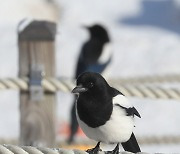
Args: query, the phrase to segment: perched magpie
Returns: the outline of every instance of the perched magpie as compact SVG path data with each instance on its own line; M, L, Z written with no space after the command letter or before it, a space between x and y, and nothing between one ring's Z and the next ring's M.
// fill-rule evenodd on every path
M94 140L99 141L95 148L88 150L89 153L94 153L100 150L99 148L100 142L109 143L117 143L116 148L111 153L119 153L119 142L123 146L124 150L135 153L141 151L133 132L134 124L134 116L141 117L137 110L133 107L125 96L120 92L116 89L110 86L106 81L99 73L91 72L83 72L77 79L77 85L72 91L72 93L78 94L76 105L76 109L77 119L79 124L81 128L88 137Z
M111 58L111 48L110 39L107 30L101 25L97 24L90 27L86 27L90 34L90 37L88 41L83 44L80 55L78 61L76 72L76 77L85 71L92 71L102 73L106 67L110 62Z
M91 27L85 26L85 27L88 31L90 34L90 38L83 44L78 60L75 74L75 78L76 78L82 73L86 71L91 71L99 73L104 73L105 70L111 61L111 54L112 54L110 38L108 33L105 27L99 24L94 24L96 25L90 26ZM73 103L73 105L71 111L71 131L70 136L68 140L68 143L71 143L73 140L74 136L77 131L78 127L78 123L76 118L75 107L75 103ZM75 102L76 98L75 97L74 102Z

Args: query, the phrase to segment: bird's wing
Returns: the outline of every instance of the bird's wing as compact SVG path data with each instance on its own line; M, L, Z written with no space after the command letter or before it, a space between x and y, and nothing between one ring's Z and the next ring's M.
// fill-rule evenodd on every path
M111 60L111 57L107 62L102 64L100 63L96 63L92 65L90 65L88 66L86 71L93 71L98 73L102 73L105 69L107 66L107 64L108 66Z
M102 47L103 47L101 43L99 43L99 41L92 39L94 40L88 40L90 41L86 42L82 48L81 53L84 61L85 61L90 64L96 63L102 52Z
M134 107L132 105L125 96L120 93L118 92L120 91L116 91L116 93L114 97L113 98L113 104L118 104L126 108Z
M139 117L140 118L141 118L140 114L138 112L136 109L136 108L133 107L128 100L124 95L118 94L120 95L115 96L113 99L113 104L116 106L118 106L125 110L127 114L127 116L134 116L135 115Z
M102 49L102 53L99 58L98 61L99 64L106 64L109 60L110 62L110 60L112 56L112 44L108 42L109 43L106 43L104 44Z
M111 44L109 43L105 43L103 46L101 54L100 53L99 57L96 62L90 65L89 66L87 69L87 71L94 71L100 73L102 73L109 64L111 61L112 57L112 53Z
M85 42L81 49L77 64L76 69L76 73L75 77L77 78L80 74L86 71L94 71L93 69L91 70L88 68L97 62L98 58L99 57L101 53L98 52L101 51L101 48L97 42L97 41L90 40L90 41Z
M137 110L135 109L137 108L131 107L127 108L122 106L119 104L115 104L115 105L120 107L124 109L125 109L126 113L127 111L127 116L134 116L135 115L139 117L140 119L141 117Z
M133 132L130 138L127 142L121 143L121 144L126 152L127 151L134 153L141 152L140 148Z
M111 50L110 45L111 44L107 43L103 46L99 41L95 40L88 40L83 46L81 50L81 52L78 61L76 72L76 77L78 77L78 75L85 71L91 71L95 72L102 73L107 66L111 61Z

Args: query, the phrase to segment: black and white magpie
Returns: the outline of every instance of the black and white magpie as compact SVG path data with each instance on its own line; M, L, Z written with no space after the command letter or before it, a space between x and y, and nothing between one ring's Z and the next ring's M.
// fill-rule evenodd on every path
M100 73L102 73L106 67L110 62L111 58L111 44L109 35L107 31L103 26L99 24L96 24L90 27L85 26L88 31L89 31L90 35L90 37L88 41L83 44L80 55L78 61L76 72L76 77L85 71L92 71Z
M123 147L125 151L127 151L136 153L141 151L133 132L134 124L134 115L141 117L137 110L133 107L125 96L120 92L116 89L110 86L106 81L99 73L91 72L83 72L77 79L77 85L72 91L72 93L78 94L76 105L76 109L77 119L79 124L81 128L87 136L91 139L98 141L98 143L95 148L88 150L88 152L96 153L99 149L100 142L109 143L117 143L116 148L111 152L115 153L119 153L119 142Z
M90 38L83 44L78 60L75 74L75 78L76 78L82 73L86 71L91 71L99 73L104 73L106 68L110 65L112 52L111 45L111 43L109 35L107 29L103 26L99 24L96 24L92 26L84 26L88 31L90 35ZM71 110L71 124L70 131L71 129L70 135L68 141L68 143L71 143L73 140L74 136L77 131L78 127L78 123L76 118L75 109L75 105L76 104L74 102ZM75 99L74 101L75 102L76 98Z

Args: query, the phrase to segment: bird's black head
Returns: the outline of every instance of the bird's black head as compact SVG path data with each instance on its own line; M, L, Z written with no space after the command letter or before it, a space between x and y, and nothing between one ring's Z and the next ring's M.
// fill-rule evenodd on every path
M109 38L107 30L101 25L97 24L94 25L90 27L87 27L91 35L91 38L95 38L101 41L105 42L109 42Z
M77 85L72 91L72 93L77 93L81 95L82 94L98 96L106 95L108 92L108 90L110 87L106 81L99 73L91 72L86 72L84 73L83 73L78 77L77 81Z

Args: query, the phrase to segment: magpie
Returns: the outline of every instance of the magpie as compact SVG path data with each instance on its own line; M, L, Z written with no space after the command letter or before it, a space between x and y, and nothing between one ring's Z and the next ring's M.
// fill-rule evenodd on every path
M114 150L109 152L114 154L119 153L119 144L120 142L125 151L136 153L141 151L137 141L133 132L134 124L134 116L141 117L137 110L133 107L125 96L121 92L114 88L110 86L107 82L99 73L91 72L84 72L78 77L76 83L76 87L71 92L78 95L76 103L76 109L77 119L80 126L83 131L86 135L88 137L98 142L95 148L87 150L87 152L92 153L97 153L100 149L100 142L109 143L109 144L114 143L118 143Z
M100 73L104 73L108 65L109 67L109 65L111 61L111 53L112 55L111 43L109 35L107 30L103 25L99 24L95 24L91 26L82 26L85 27L87 29L90 35L90 37L82 46L78 60L76 68L75 77L76 78L82 73L86 71L91 71ZM76 118L75 107L75 103L76 98L75 97L71 110L71 118L70 135L68 141L68 143L72 143L74 139L74 135L75 135L78 129L78 123Z

